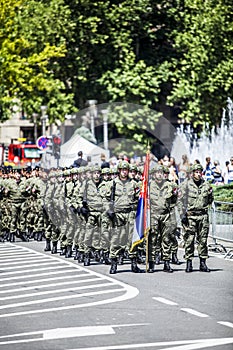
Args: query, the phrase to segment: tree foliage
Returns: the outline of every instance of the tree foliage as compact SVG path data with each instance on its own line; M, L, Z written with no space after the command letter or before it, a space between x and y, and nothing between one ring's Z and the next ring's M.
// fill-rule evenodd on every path
M69 8L65 7L62 1L40 2L32 0L28 1L22 0L9 0L2 1L1 8L0 54L1 58L1 71L0 75L1 85L0 98L3 117L8 117L13 105L20 101L21 108L29 115L40 110L40 105L48 105L48 112L51 121L55 119L62 119L69 110L73 108L72 95L66 94L64 84L54 73L56 69L57 61L66 55L66 39L65 35L68 34L69 12Z
M87 0L1 0L0 21L0 62L1 66L0 79L1 84L0 97L2 113L1 119L9 112L16 98L20 100L22 107L28 115L39 110L41 105L48 105L50 120L63 119L66 113L70 114L75 109L83 109L87 100L94 99L100 103L113 103L134 104L160 111L162 106L180 107L180 117L196 125L206 122L214 126L219 120L228 96L232 95L233 68L232 51L232 5L230 0L110 0L103 1ZM144 119L137 108L131 113L122 105L117 107L118 118L112 111L110 116L119 133L140 142L146 142L146 130L153 133L153 125L159 117L159 113L144 113ZM134 121L139 119L139 124Z

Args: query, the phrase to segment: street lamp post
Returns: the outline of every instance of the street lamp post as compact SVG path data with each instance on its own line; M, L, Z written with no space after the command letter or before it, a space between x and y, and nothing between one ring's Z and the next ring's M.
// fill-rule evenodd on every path
M34 129L34 142L36 142L38 137L37 126L37 121L38 115L37 113L33 113L32 115L33 119Z
M90 117L91 131L94 138L95 138L95 125L94 118L98 117L97 116L97 110L96 108L97 100L88 100L87 102L89 107L90 113Z
M41 112L42 116L41 114L42 131L42 135L45 136L46 136L46 124L48 117L46 113L47 107L48 106L41 106Z
M101 111L103 118L103 131L104 145L104 149L108 150L108 110L106 109Z

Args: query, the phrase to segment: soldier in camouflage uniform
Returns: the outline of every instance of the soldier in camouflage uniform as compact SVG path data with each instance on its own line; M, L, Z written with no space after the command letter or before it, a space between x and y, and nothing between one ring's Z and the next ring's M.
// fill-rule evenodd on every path
M122 251L129 250L131 246L131 242L129 243L130 232L129 229L130 215L132 210L134 209L135 199L139 195L138 191L138 187L137 183L129 178L129 163L126 161L121 161L118 165L119 176L115 179L114 200L113 206L107 212L107 213L112 221L112 234L110 248L110 253L111 263L110 274L115 274L117 271L117 260L122 252ZM142 271L138 268L136 260L137 252L129 253L129 257L131 260L131 271L137 273ZM112 190L114 188L112 185Z
M22 215L21 211L21 207L26 199L23 193L24 180L21 175L21 172L17 170L13 173L11 178L7 182L5 192L9 199L9 203L11 207L11 214L10 231L11 241L14 241L15 236L19 237L24 241L28 241L28 237L25 235L26 229L25 223L25 219Z
M0 233L2 241L6 240L10 240L10 228L11 212L11 208L9 202L8 196L6 190L6 188L8 180L8 173L6 169L2 170L2 175L0 183L0 212L1 216L0 218L1 222Z
M84 239L84 266L89 266L90 264L91 253L94 252L96 256L96 260L99 261L100 259L100 239L101 217L103 210L103 205L102 198L99 191L101 168L98 166L93 166L90 170L91 178L87 177L83 183L79 193L77 201L79 205L80 209L80 213L86 218L86 229Z
M195 243L195 239L196 237L198 253L200 260L200 271L206 272L210 272L210 270L206 264L206 260L208 257L208 247L207 242L209 230L209 222L208 207L213 201L213 193L211 185L202 178L203 167L199 164L195 164L192 169L192 177L182 183L180 187L181 191L181 196L179 200L179 208L181 215L181 220L184 230L185 254L185 258L187 262L186 272L193 272L192 261L194 257Z
M53 200L56 187L56 173L54 169L51 169L48 175L48 178L45 185L46 185L42 194L43 203L44 205L43 207L47 214L46 221L45 231L46 245L44 250L47 251L51 251L52 255L57 253L57 246L60 233L60 231L57 225L57 215L55 215L56 208L55 207ZM51 244L52 242L52 246L51 248Z
M164 171L163 166L157 164L153 170L154 174L155 174L151 181L150 186L151 217L151 229L148 238L148 244L149 250L148 255L149 259L149 268L148 272L154 272L154 266L156 254L157 249L160 247L160 240L161 242L162 251L164 263L164 272L173 272L173 270L170 266L171 250L174 239L174 233L171 229L170 218L172 205L176 203L178 191L177 190L172 183L164 179Z
M81 264L84 260L84 246L83 242L85 233L86 222L86 218L80 213L80 207L78 201L79 196L81 187L82 185L82 179L81 175L82 169L85 167L81 167L79 168L72 168L71 171L72 177L72 181L74 185L72 196L70 200L70 209L73 213L75 216L76 224L75 222L76 228L75 226L74 241L74 245L75 253L74 260L78 260Z
M101 172L101 182L99 186L99 191L101 195L103 203L103 212L101 215L101 225L100 244L101 252L100 256L101 258L101 262L105 263L107 265L111 263L109 257L110 250L111 230L111 221L109 217L106 212L108 209L108 205L107 196L109 195L111 186L111 173L110 168L103 168Z

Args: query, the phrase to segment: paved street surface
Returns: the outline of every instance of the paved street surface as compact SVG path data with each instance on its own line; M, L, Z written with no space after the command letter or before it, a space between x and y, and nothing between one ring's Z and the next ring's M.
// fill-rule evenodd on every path
M194 272L190 274L185 273L185 263L182 257L183 253L181 248L179 252L182 265L172 267L176 270L171 274L163 272L163 264L156 267L157 271L153 274L144 273L134 274L130 272L130 266L128 262L119 267L116 275L108 275L109 267L96 263L86 268L71 258L69 259L43 251L45 242L18 242L12 243L6 242L0 244L0 349L9 350L39 350L43 349L50 350L82 350L159 349L185 350L200 349L233 350L233 259L224 259L223 254L211 253L208 263L212 273L198 272L199 258L194 259ZM144 270L146 265L139 265Z

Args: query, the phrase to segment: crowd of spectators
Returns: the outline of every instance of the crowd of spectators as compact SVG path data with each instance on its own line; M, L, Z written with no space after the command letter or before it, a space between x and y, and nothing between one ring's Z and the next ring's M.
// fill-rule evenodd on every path
M200 164L200 160L196 159L191 163L187 155L188 154L183 154L182 157L181 162L177 164L175 158L167 154L164 155L161 159L157 159L151 152L150 155L150 168L153 168L156 163L163 165L169 169L169 174L168 176L169 180L180 184L187 178L191 168L195 164ZM205 159L205 164L202 164L204 169L203 172L203 178L207 181L216 185L220 185L233 183L233 157L226 161L225 160L225 165L222 169L219 160L212 161L208 155ZM123 160L140 167L144 165L144 159L139 158L129 158L126 154L121 153L117 156L112 156L110 159L106 160L106 156L103 154L100 155L100 162L101 168L117 168L118 163ZM87 165L87 161L82 158L82 163L80 163L80 159L74 162L73 166ZM78 154L79 156L83 157L81 150Z

